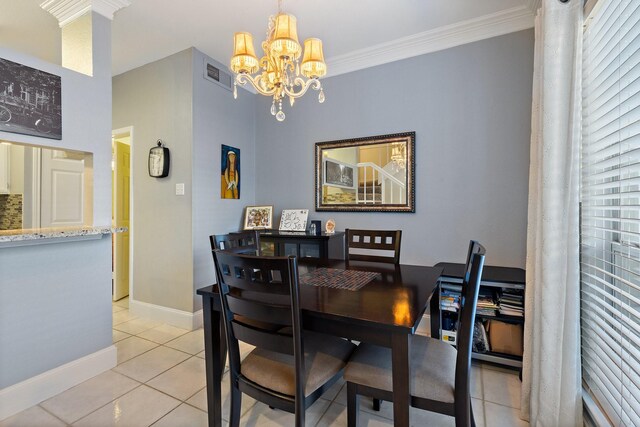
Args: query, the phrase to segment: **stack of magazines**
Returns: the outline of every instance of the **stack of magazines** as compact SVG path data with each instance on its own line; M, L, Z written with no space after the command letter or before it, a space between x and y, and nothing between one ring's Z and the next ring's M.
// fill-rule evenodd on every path
M499 308L494 299L494 295L492 290L485 288L481 288L479 292L477 305L476 312L477 315L490 316L496 316L496 310Z
M513 289L503 289L499 298L499 310L500 314L509 316L522 317L524 316L524 302L523 295L522 291Z
M441 289L441 310L448 311L457 312L460 307L460 292L455 290L447 289Z

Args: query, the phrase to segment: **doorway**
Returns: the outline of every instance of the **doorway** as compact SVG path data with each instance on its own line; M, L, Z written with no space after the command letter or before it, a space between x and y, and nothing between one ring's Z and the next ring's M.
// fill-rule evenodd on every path
M131 260L133 237L131 214L132 210L131 179L131 146L133 138L133 127L129 127L112 131L112 227L126 227L126 231L112 234L112 300L117 301L130 295L132 271Z

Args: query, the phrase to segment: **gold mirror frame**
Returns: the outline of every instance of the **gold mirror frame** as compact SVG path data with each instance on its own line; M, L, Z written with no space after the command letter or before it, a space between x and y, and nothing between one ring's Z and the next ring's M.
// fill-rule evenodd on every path
M415 165L415 131L393 134L315 143L315 189L316 211L379 212L415 212L415 191L414 187ZM380 161L371 161L363 162L359 159L366 150L377 150ZM389 199L388 203L383 199Z

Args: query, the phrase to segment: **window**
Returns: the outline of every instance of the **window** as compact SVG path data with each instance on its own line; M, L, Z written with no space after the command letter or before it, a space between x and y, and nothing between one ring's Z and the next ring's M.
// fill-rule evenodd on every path
M584 36L583 75L583 140L581 152L582 172L581 203L581 313L583 382L587 390L614 425L633 425L640 417L640 214L640 0L600 0L586 21Z
M29 103L30 99L30 95L27 87L21 84L20 85L20 93L21 99L22 99L28 103Z

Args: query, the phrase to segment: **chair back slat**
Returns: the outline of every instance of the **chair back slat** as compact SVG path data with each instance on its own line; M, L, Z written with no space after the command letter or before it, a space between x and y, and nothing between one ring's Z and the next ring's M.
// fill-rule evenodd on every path
M345 256L347 260L367 261L382 262L398 264L400 260L400 253L402 230L367 230L345 229ZM359 249L366 250L368 253L353 253L350 249ZM375 254L375 252L381 253L383 251L387 251L393 255L385 255Z
M486 252L484 247L475 241L473 247L467 268L469 274L463 279L460 318L457 334L457 353L456 362L455 397L455 402L470 402L470 377L472 344L477 302ZM469 404L460 403L469 411Z
M265 322L285 326L291 326L292 322L290 305L285 305L269 303L268 295L262 295L261 301L254 301L252 295L245 291L242 298L238 298L228 293L227 300L230 310L235 314L250 318L260 322ZM279 298L273 298L271 301L278 303L277 299L282 300L282 296Z
M249 254L259 254L260 245L258 232L254 230L246 231L210 236L210 241L212 249L221 249L229 252Z
M234 320L232 323L233 333L237 339L254 346L276 352L290 355L294 355L293 336L272 331L263 330L246 325L238 321Z
M480 251L482 246L478 241L472 240L469 242L469 246L465 264L465 270L463 278L463 282L468 281L471 271L472 260L472 256Z
M226 284L235 288L242 289L254 292L287 295L289 294L288 286L275 282L263 281L259 279L261 275L268 275L272 272L266 271L252 271L243 270L244 276L239 276L222 273L222 275Z
M220 273L224 278L224 283L235 288L243 289L254 292L261 292L271 294L276 294L289 295L290 291L290 286L288 281L284 280L288 275L287 264L275 264L270 260L262 259L255 257L252 259L233 259L233 264L221 260L219 264L220 269Z
M462 281L461 303L461 307L466 298L464 292L465 284L469 282L471 273L472 265L473 255L478 254L485 255L486 251L484 247L478 241L474 240L470 240L467 255ZM456 330L459 329L462 318L462 310L458 310L456 321L455 320Z

